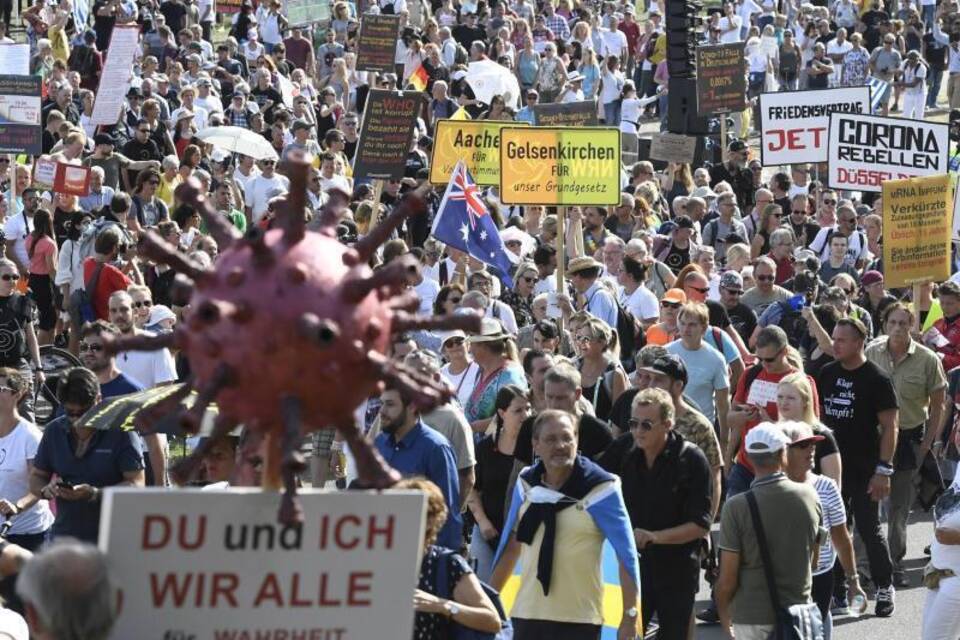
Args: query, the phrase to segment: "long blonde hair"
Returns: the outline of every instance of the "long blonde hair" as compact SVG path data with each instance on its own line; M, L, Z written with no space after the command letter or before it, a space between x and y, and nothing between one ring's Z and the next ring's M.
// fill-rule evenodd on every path
M816 416L813 404L813 392L812 387L805 373L801 371L792 373L782 378L777 387L789 387L795 391L800 397L803 404L802 421L812 426L818 425L819 421Z

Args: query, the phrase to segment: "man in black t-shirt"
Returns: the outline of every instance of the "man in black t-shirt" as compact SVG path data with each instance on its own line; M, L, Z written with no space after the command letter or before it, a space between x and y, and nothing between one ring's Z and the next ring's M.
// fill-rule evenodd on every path
M578 441L579 452L588 458L595 459L614 441L609 425L588 413L583 412L579 404L582 393L580 372L568 365L560 365L547 372L544 381L545 408L565 411L575 416L579 416ZM534 416L524 421L520 430L514 454L515 458L526 465L533 464L532 433Z
M864 346L868 331L857 319L843 318L837 322L832 334L835 362L826 365L819 374L818 387L822 404L821 420L834 431L843 461L842 491L848 513L852 513L858 531L866 546L872 580L877 584L876 615L883 617L892 615L894 608L894 589L892 585L892 565L889 549L879 524L879 502L889 495L898 425L898 402L890 377L865 357Z
M740 302L740 297L743 293L744 289L742 276L737 271L727 271L721 277L719 285L721 303L725 308L733 327L744 341L748 342L757 325L757 316L748 306Z
M929 110L937 107L937 97L940 91L943 74L946 68L947 61L946 57L947 47L939 43L933 36L932 32L926 32L922 38L923 50L923 58L928 66L927 80L928 86L926 105Z

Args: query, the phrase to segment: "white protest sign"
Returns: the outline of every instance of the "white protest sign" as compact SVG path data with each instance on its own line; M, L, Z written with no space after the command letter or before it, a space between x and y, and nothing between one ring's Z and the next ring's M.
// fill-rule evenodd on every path
M830 116L828 143L828 182L830 187L868 192L881 192L883 181L948 173L949 124L916 120L873 116L859 114L851 115L834 112Z
M29 44L0 43L0 75L30 75L29 67L30 55Z
M769 166L827 162L827 138L830 114L834 112L864 114L870 113L870 91L868 86L818 90L764 93L759 96L761 135L760 149L762 165Z
M95 99L91 121L91 125L112 125L116 124L123 109L135 59L138 51L139 26L116 25L113 29L110 42Z
M255 638L308 638L316 640L411 638L413 625L413 596L418 580L426 498L420 492L402 491L380 493L303 491L299 492L306 519L300 527L285 527L276 523L280 494L253 489L232 489L223 491L114 489L105 492L99 539L121 591L121 609L111 640L182 638L201 640L251 640Z

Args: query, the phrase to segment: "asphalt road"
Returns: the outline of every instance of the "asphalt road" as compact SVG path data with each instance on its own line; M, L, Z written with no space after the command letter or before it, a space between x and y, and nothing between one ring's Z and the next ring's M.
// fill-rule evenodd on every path
M928 563L922 549L933 540L933 528L930 514L913 512L908 528L908 547L905 565L911 583L909 587L898 589L896 595L896 610L891 618L878 618L873 615L874 601L870 601L866 614L858 618L845 617L834 620L833 640L851 640L884 639L913 640L920 636L925 589L920 584L923 567ZM718 626L698 624L696 636L697 640L720 640L722 636ZM706 584L702 583L696 608L697 612L706 606L709 599L709 590Z

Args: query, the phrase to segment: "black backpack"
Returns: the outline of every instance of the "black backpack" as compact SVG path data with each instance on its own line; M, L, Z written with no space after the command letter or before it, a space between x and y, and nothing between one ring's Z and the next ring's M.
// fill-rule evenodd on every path
M645 333L642 325L635 316L622 305L618 299L614 298L618 313L616 329L620 347L620 359L629 374L635 367L634 356L646 343Z

